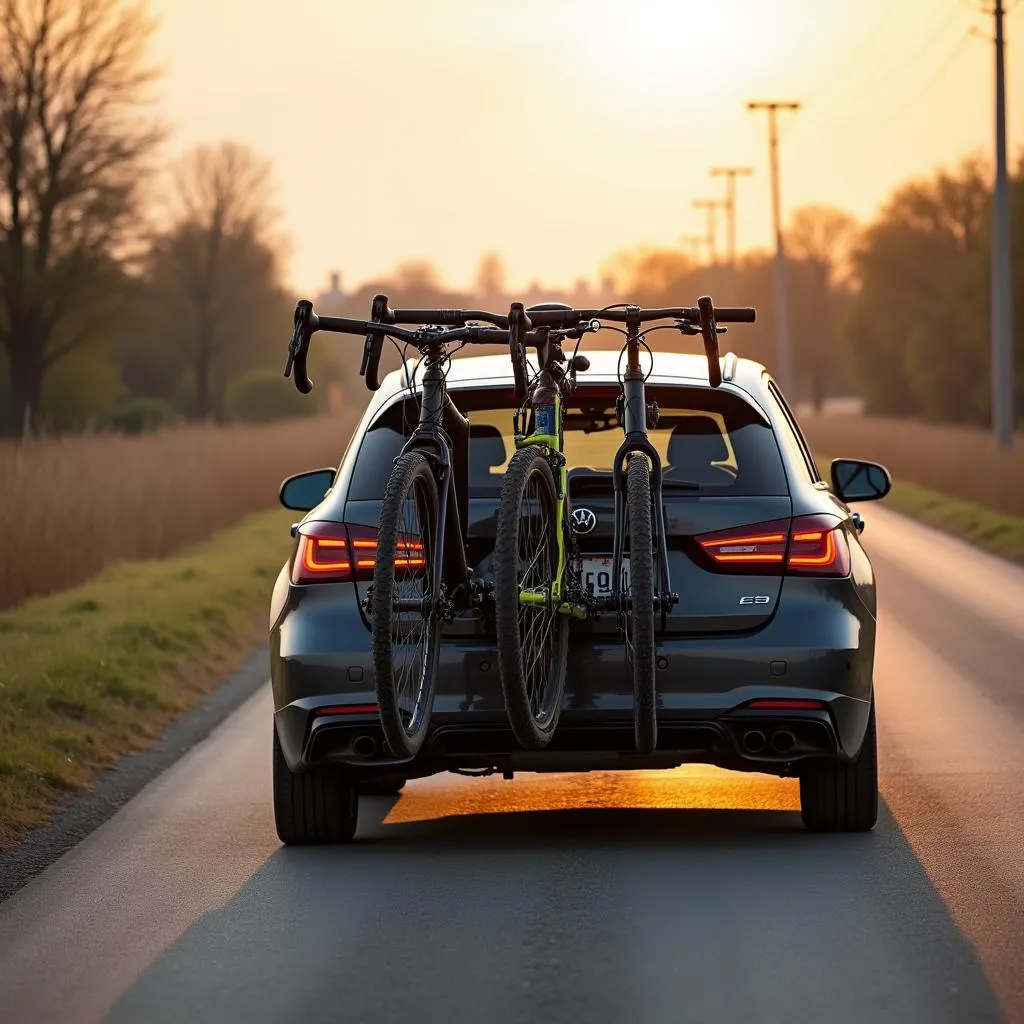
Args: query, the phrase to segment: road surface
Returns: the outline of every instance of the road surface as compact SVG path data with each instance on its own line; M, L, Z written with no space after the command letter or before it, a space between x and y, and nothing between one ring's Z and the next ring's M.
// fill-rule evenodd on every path
M884 809L874 834L824 838L800 830L795 782L695 768L672 772L474 780L447 776L411 783L399 799L364 799L357 845L343 849L281 849L273 833L269 788L270 697L265 688L109 822L0 908L0 1018L5 1024L79 1022L433 1022L830 1022L1024 1022L1024 573L881 510L870 509L865 537L876 564L882 593L877 678Z

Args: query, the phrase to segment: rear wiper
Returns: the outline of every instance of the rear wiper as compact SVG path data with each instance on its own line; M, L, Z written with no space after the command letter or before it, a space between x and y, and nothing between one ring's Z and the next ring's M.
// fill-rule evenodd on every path
M663 478L662 483L662 489L669 489L692 490L701 490L703 485L697 482L667 478Z

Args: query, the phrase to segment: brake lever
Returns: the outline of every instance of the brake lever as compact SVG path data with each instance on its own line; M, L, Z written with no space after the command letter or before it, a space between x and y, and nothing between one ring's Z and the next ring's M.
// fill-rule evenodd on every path
M285 378L294 376L295 385L301 394L308 394L312 389L312 383L308 376L306 365L307 354L312 333L318 329L318 319L313 311L313 304L308 300L300 300L296 305L292 338L289 344L284 373Z

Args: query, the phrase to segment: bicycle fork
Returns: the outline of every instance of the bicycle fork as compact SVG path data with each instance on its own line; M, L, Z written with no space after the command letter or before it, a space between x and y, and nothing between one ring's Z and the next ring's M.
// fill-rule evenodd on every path
M659 454L649 439L647 431L647 409L643 373L637 369L627 371L623 379L624 400L623 405L624 440L616 453L613 468L614 506L613 578L616 582L617 609L620 616L626 614L632 604L622 585L623 545L627 524L625 468L627 457L634 453L645 455L651 463L650 494L652 522L657 537L658 592L655 596L655 606L661 613L661 629L666 630L668 612L678 599L671 589L665 514L662 496L662 466Z

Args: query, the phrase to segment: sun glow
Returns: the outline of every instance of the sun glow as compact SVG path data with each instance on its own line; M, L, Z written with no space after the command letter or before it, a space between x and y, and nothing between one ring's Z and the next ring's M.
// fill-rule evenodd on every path
M628 83L630 87L645 86L660 89L672 84L719 90L731 86L741 87L748 77L746 71L763 63L772 35L765 23L764 5L754 0L630 0L629 4L610 0L575 0L576 21L591 59L598 63L603 76Z

